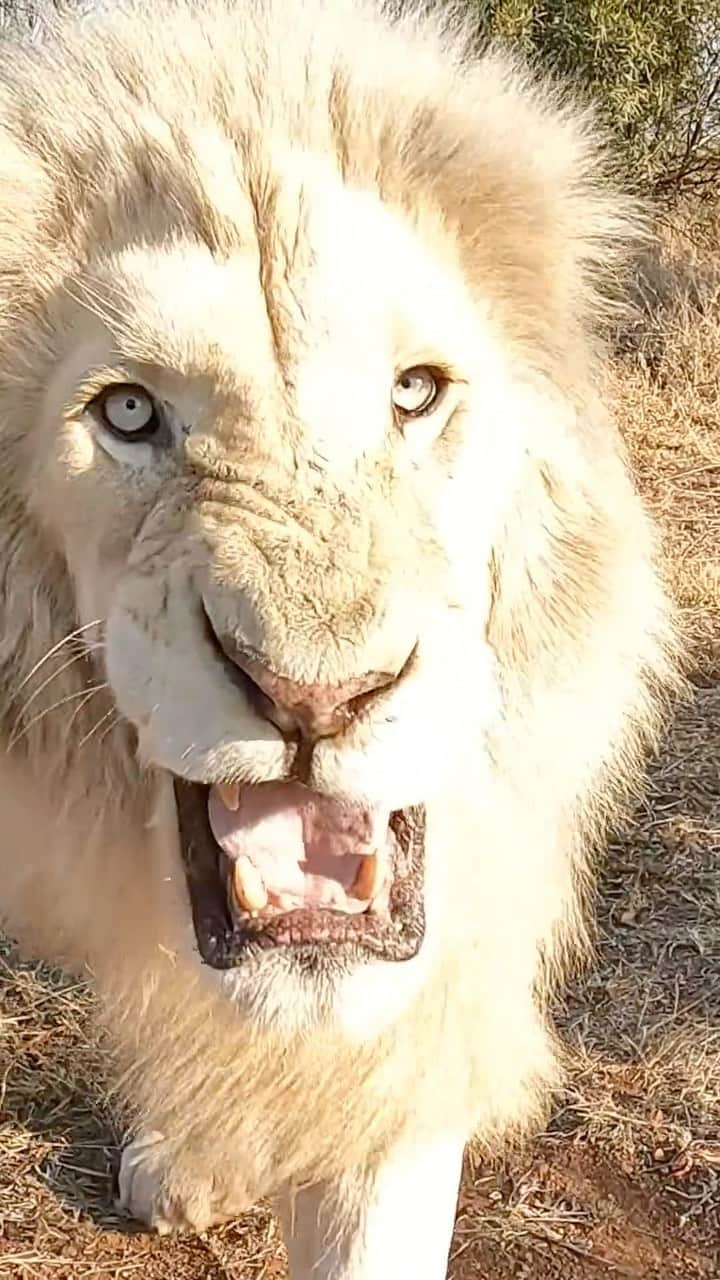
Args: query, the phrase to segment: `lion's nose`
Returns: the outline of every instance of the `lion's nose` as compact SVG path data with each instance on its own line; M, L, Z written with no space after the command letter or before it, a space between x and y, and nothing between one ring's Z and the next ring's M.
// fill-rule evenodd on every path
M395 671L374 671L334 684L320 682L302 683L279 674L256 657L248 654L228 636L216 636L225 655L242 674L244 688L256 710L286 734L298 733L304 738L313 740L335 736L343 732L374 698L394 684L407 669L416 651Z
M237 664L261 695L260 710L285 732L297 731L305 738L314 739L334 736L342 732L373 696L394 683L397 674L386 672L371 672L335 685L321 683L303 684L279 675L256 660L242 658Z

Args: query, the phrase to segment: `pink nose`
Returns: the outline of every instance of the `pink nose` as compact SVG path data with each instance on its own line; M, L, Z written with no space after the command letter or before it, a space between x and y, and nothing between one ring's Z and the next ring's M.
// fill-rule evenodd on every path
M397 673L371 672L336 685L320 683L303 684L279 675L257 660L236 654L232 658L260 696L251 692L256 708L285 732L299 732L303 738L314 739L333 736L341 733L376 694L389 687L396 681Z
M372 671L337 684L317 682L302 683L280 675L253 653L249 653L230 633L217 631L206 613L209 634L225 657L241 675L243 689L256 710L285 734L294 736L298 734L307 741L341 734L376 696L388 689L407 671L415 655L415 646L402 664L389 671Z

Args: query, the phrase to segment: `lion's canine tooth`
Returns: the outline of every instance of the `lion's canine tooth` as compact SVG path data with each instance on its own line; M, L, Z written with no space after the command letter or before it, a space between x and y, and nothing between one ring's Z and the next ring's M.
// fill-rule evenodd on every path
M351 889L352 896L362 901L368 901L372 899L375 893L378 876L378 857L375 853L362 856L356 877Z
M239 784L226 782L215 783L215 789L225 808L231 811L237 811L239 807Z
M250 860L246 857L241 855L234 861L231 876L232 890L237 903L244 910L252 914L259 912L266 907L268 900L267 892L259 872Z

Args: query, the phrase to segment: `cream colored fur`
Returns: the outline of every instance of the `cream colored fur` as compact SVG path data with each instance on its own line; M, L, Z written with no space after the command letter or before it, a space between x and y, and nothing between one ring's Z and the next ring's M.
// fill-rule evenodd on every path
M589 855L640 776L643 746L656 730L671 674L670 630L649 527L601 400L602 328L623 256L635 233L634 210L613 195L590 121L494 53L476 61L458 23L382 13L370 0L270 0L234 5L139 0L84 19L50 19L37 45L10 41L0 60L0 473L2 917L35 953L92 969L118 1057L118 1089L133 1128L162 1134L125 1162L128 1204L160 1224L204 1226L267 1195L314 1183L327 1188L336 1230L352 1241L336 1255L360 1257L355 1219L407 1148L431 1151L453 1133L492 1143L538 1119L559 1073L546 1007L554 983L583 938ZM221 979L198 962L178 852L169 773L254 780L283 776L285 746L229 680L196 619L201 591L215 620L270 655L277 670L297 679L338 680L403 659L418 639L420 662L389 708L314 752L313 785L392 807L427 804L427 938L417 960L369 965L337 984L304 979L278 956ZM138 380L171 407L168 447L123 444L103 434L83 406L105 383ZM438 413L399 429L390 412L390 385L399 369L426 362L448 368L454 381ZM360 1279L363 1264L340 1261L322 1275Z

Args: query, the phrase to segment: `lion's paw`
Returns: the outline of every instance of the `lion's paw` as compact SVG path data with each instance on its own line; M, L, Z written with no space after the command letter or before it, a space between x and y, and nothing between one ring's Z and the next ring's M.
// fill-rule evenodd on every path
M117 1207L162 1235L174 1232L201 1233L216 1225L235 1217L250 1206L239 1185L230 1186L220 1183L215 1176L181 1160L162 1134L151 1130L141 1133L124 1148L119 1169Z

